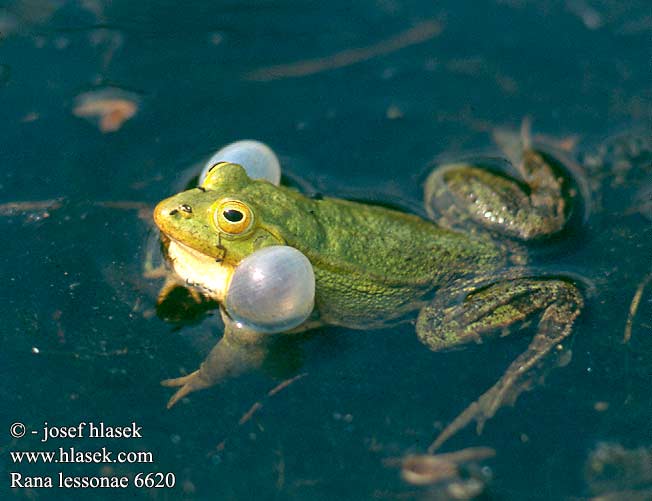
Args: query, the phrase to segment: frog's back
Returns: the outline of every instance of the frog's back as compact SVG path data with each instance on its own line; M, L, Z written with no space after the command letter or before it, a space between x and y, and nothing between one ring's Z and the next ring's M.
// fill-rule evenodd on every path
M299 241L295 245L309 257L314 266L317 283L317 307L327 322L361 328L401 317L419 307L428 294L458 277L493 268L500 259L498 250L491 241L472 237L439 227L416 216L380 207L342 200L325 198L319 201L311 201L311 212L321 227L321 237L316 248L302 249Z

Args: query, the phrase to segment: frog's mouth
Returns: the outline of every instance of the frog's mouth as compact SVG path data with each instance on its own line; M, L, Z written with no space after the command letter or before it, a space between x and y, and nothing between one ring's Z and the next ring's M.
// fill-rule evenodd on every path
M216 233L209 225L205 217L200 216L206 212L207 201L191 203L191 199L187 197L188 191L163 200L156 205L153 212L153 218L156 225L161 230L161 235L165 235L168 239L192 249L208 258L220 261L225 258L226 250L219 242L220 235L218 233L218 246L207 240L202 240L202 235Z
M177 275L181 277L188 286L196 287L205 295L219 302L223 302L235 268L222 262L218 262L213 258L167 235L161 234L165 246L167 257Z

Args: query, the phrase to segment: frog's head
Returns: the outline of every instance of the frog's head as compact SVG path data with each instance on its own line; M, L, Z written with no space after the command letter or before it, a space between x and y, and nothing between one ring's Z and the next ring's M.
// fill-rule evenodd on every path
M265 201L259 197L275 187L267 182L251 180L239 164L216 164L200 186L177 194L160 202L154 210L154 219L161 232L171 240L189 247L198 252L217 261L234 264L255 250L264 246L284 243L283 237L273 231L266 225L258 206Z
M228 163L218 163L212 168L202 184L196 188L182 192L160 202L154 210L154 220L164 236L169 241L168 254L178 274L189 282L205 288L218 300L222 299L231 274L240 261L257 250L274 245L289 245L299 248L310 248L310 240L320 231L317 224L302 204L302 197L288 188L276 186L264 180L251 180L240 165Z
M256 326L258 330L270 332L298 325L295 321L303 322L313 309L314 277L309 261L297 248L308 249L314 247L314 237L319 237L321 226L316 222L304 197L292 190L258 179L250 179L240 165L223 162L215 165L209 172L201 186L180 193L160 202L154 210L154 220L164 236L169 259L178 275L188 283L199 287L209 296L223 303L229 312ZM260 250L246 265L241 261ZM288 245L296 248L290 250L286 247L266 247Z

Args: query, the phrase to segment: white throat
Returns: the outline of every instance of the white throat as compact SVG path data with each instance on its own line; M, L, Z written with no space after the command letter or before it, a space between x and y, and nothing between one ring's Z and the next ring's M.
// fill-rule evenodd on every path
M177 241L170 239L168 250L168 255L172 263L175 272L188 284L199 288L207 296L222 303L225 299L229 284L235 267L216 262L214 258L205 255Z

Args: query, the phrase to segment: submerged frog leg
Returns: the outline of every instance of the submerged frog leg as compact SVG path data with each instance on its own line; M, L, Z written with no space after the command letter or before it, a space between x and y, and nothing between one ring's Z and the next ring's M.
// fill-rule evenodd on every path
M225 331L223 336L213 348L197 370L185 376L172 379L162 380L161 385L168 387L180 387L167 403L168 409L189 393L210 387L224 380L238 375L252 368L259 367L262 363L269 348L260 335L250 330L237 325L225 317Z
M158 296L156 306L156 312L159 317L171 322L186 323L196 321L208 312L217 308L218 304L206 296L202 295L198 290L191 286L189 286L173 274L169 274Z
M157 305L160 305L167 301L171 294L178 288L184 288L189 297L196 303L200 303L204 300L199 292L191 287L186 287L180 279L175 275L167 271L165 277L165 281L158 294L157 301Z
M541 314L536 334L526 350L513 361L499 380L447 426L429 448L428 452L432 453L454 434L475 419L480 433L484 422L494 416L498 409L507 404L512 404L520 393L530 388L544 369L545 356L571 334L572 326L583 305L582 295L572 283L555 279L520 278L515 280L496 283L470 293L461 304L450 304L451 295L445 290L439 292L431 304L422 309L417 320L417 333L421 341L433 350L449 349L470 341L481 342L486 334L494 334L501 328L526 319L535 314Z
M554 168L545 155L533 149L527 148L522 152L522 159L516 167L522 179L516 181L504 175L465 163L444 165L434 170L427 179L425 186L425 206L430 217L445 226L451 227L468 220L504 235L524 240L540 238L560 231L566 223L569 213L563 194L566 189L565 180Z

